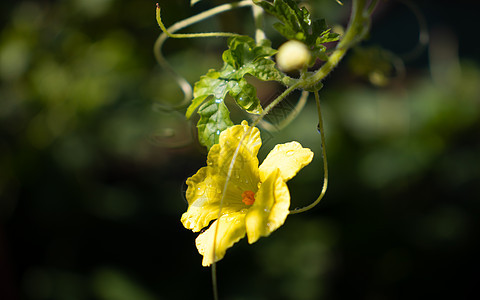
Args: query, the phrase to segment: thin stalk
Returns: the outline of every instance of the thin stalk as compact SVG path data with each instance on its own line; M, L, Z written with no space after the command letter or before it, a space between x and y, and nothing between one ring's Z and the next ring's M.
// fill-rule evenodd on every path
M309 210L316 206L323 198L326 192L328 185L328 166L326 152L324 129L319 96L318 91L315 91L314 93L317 106L317 111L319 120L318 127L319 132L320 130L321 139L322 155L324 174L323 186L320 194L318 198L314 202L307 206L293 210L288 213L295 214L304 212Z
M294 84L289 87L281 94L266 107L260 115L259 114L255 120L254 118L254 120L250 126L255 127L271 110L283 100L293 91L301 86L303 82L301 81L296 81Z
M214 300L219 300L218 289L218 285L216 267L216 262L214 261L211 267L211 271L212 283L213 292ZM216 239L216 235L214 238ZM214 254L215 256L215 253Z
M209 32L205 33L177 34L171 32L166 28L161 19L161 14L160 16L161 9L157 2L156 15L156 19L159 26L162 30L164 34L171 38L189 38L210 37L225 37L238 36L240 35L236 33L224 32ZM199 16L197 15L193 17L195 21L195 18L195 17ZM198 21L204 20L202 19L198 19ZM230 4L230 9L232 8ZM181 21L182 22L186 20Z
M263 120L260 121L259 125L269 131L274 131L274 132L283 130L283 129L291 123L299 114L303 109L308 100L309 92L304 90L303 90L299 99L297 103L291 112L281 121L277 124L274 125L267 121Z

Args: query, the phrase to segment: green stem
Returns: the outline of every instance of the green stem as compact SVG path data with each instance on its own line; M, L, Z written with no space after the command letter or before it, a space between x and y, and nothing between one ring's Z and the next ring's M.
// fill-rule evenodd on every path
M324 131L323 120L322 116L319 96L316 90L314 93L317 106L317 110L319 121L318 125L318 129L320 132L321 138L322 156L324 173L324 177L323 186L320 194L318 198L314 202L309 205L302 208L298 208L289 212L291 214L295 214L304 212L309 210L315 207L323 198L326 192L328 185L328 166L326 152L326 147Z
M211 267L211 271L212 283L213 292L214 300L219 300L218 289L218 285L216 267L216 262L214 261ZM216 238L216 232L215 234L215 240ZM214 254L215 256L215 253Z
M266 107L260 115L258 115L256 119L252 122L251 127L255 127L269 112L285 98L293 91L298 88L302 85L303 81L298 81L289 87Z
M160 16L161 8L157 2L156 11L156 19L159 26L162 30L168 37L175 38L188 38L211 37L224 37L239 36L239 34L226 32L213 32L203 33L181 34L175 34L171 32L166 28L161 19L161 14ZM178 23L180 23L193 18L194 23L205 19L198 16L202 15L200 14L190 18L182 21ZM234 8L230 4L226 6L230 9Z
M277 124L273 125L267 121L263 120L261 120L259 124L264 128L269 131L273 132L277 132L282 130L290 124L299 114L303 109L308 99L309 93L310 92L303 90L299 99L296 105L292 110L282 121Z

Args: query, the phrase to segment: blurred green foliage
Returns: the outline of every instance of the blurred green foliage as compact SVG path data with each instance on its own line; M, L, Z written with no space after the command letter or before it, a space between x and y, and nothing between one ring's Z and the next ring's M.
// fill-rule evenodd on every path
M157 67L151 50L159 31L155 22L154 1L70 0L66 1L22 1L2 3L0 49L0 299L211 299L210 269L201 267L201 258L194 245L195 235L182 228L179 219L186 207L183 197L185 179L205 164L205 153L194 143L194 126L186 121L181 111L164 111L164 105L177 102L183 97L171 78ZM321 96L323 105L331 179L326 198L315 211L290 217L281 229L253 246L240 241L217 267L221 299L345 299L466 298L478 293L476 286L480 197L480 71L477 47L463 23L474 15L467 3L453 7L450 2L428 1L419 4L432 29L431 46L414 61L405 61L405 77L392 77L385 65L362 55L363 65L343 63L326 81ZM310 203L317 196L322 178L319 137L314 103L309 103L299 117L281 133L264 132L263 156L278 142L297 140L317 153L314 162L289 183L293 207ZM192 83L210 68L221 68L220 54L226 49L225 39L166 42L165 54L174 67ZM384 3L378 11L366 49L386 47L390 53L402 54L406 40L416 35L415 20L406 23L411 13L398 3ZM196 26L192 31L235 30L249 32L250 12L241 10ZM167 25L222 1L202 1L191 9L186 1L161 1L163 16ZM309 8L313 15L324 13L329 24L345 23L349 8L338 6L335 1L313 1ZM277 86L254 84L263 103L279 92ZM270 118L292 108L297 95L292 95ZM370 72L377 71L385 75L381 86L371 84ZM272 31L275 47L283 40ZM245 118L232 108L232 119Z

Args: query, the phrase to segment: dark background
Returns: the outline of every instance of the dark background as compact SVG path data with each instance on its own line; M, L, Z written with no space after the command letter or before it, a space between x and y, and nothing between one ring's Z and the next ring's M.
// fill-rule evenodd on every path
M210 269L201 266L201 258L194 245L195 234L183 228L179 218L186 209L184 181L205 164L206 151L196 144L193 127L180 112L162 110L158 104L174 104L183 98L174 81L156 63L151 49L159 32L155 19L155 1L70 0L66 1L1 1L0 11L0 299L139 299L212 299ZM289 216L283 228L250 246L243 240L230 249L217 267L220 299L473 299L478 297L480 178L480 80L477 5L472 1L416 1L417 15L424 19L431 43L411 53L418 45L418 21L410 3L382 0L373 20L371 34L361 47L353 50L327 80L321 94L326 129L330 184L325 200L311 212ZM276 144L296 139L316 153L315 161L289 183L293 208L312 202L319 193L322 180L320 141L314 104L313 98L297 119L280 133L264 133L263 157ZM225 39L168 40L164 52L174 67L192 83L210 68L220 68ZM249 9L241 9L187 29L193 32L224 30L252 34ZM205 0L191 8L188 1L161 1L163 20L168 25L221 2ZM330 25L346 25L350 2L342 6L327 0L310 2L313 16L325 17ZM296 101L295 94L267 118L273 122L289 111ZM258 84L259 93L266 102L280 92L276 86ZM283 41L271 30L267 31L276 47ZM235 122L246 117L233 112Z

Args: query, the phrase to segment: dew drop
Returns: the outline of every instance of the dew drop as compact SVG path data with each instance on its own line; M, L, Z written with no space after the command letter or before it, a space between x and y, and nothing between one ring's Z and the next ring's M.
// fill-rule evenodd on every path
M205 190L200 187L198 187L197 190L197 195L201 196L202 195L205 193Z
M219 98L217 98L216 100L215 98L215 103L221 103L223 100Z
M288 150L286 153L287 156L291 156L294 155L295 151L293 150Z
M317 129L318 133L322 134L321 133L321 130L320 123L317 124Z
M221 189L217 187L216 191L218 194L222 193L222 189Z

